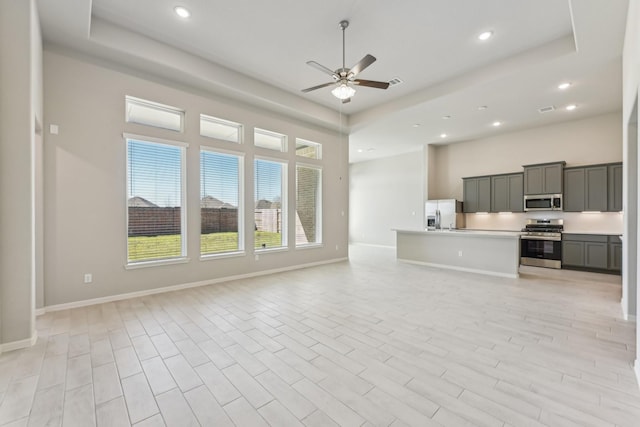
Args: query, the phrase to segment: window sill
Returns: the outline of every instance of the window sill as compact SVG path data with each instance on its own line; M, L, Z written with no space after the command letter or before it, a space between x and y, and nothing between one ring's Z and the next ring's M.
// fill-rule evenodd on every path
M296 250L301 250L312 249L323 248L325 244L321 243L309 243L307 244L300 245L295 247Z
M254 251L257 254L270 253L281 252L285 252L289 251L289 247L278 247L276 248L255 248Z
M183 264L189 263L192 259L185 257L175 258L162 260L146 261L131 263L125 265L124 268L127 270L133 270L143 268L162 266L168 265Z
M246 256L246 252L244 251L236 251L234 252L230 252L211 254L201 255L199 259L201 260L199 261L207 261L219 259L239 257Z

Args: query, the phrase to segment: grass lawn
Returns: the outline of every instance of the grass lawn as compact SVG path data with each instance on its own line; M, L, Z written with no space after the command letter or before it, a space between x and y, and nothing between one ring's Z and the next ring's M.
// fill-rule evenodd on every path
M129 261L153 260L166 258L179 257L181 253L181 235L164 235L151 237L141 236L128 237L128 245ZM223 233L212 233L201 236L201 254L213 254L222 252L233 251L238 248L238 234L235 232L227 232ZM268 247L279 247L281 244L281 234L268 232L255 231L255 248L261 248L263 243Z

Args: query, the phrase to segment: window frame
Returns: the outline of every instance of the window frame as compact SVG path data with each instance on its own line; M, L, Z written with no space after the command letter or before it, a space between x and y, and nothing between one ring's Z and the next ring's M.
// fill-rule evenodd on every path
M123 133L123 138L125 142L125 252L125 269L132 269L165 265L185 263L190 261L187 251L188 246L187 219L187 173L186 169L187 151L189 144L185 142L129 133ZM166 145L180 148L180 166L181 170L180 177L180 190L181 216L180 220L181 234L181 256L173 257L158 259L150 259L138 261L130 261L129 256L129 246L128 242L129 224L129 211L128 207L129 191L128 187L130 175L129 174L129 141L135 141L143 143L152 144Z
M301 244L297 244L297 238L295 244L296 249L300 249L324 246L323 233L323 204L324 200L323 185L323 166L321 165L302 162L296 162L295 169L295 192L296 198L295 211L297 216L298 200L298 168L300 167L319 171L318 184L318 193L316 203L316 210L315 214L316 224L316 236L317 234L316 242L310 242Z
M282 165L281 176L281 246L273 247L259 248L255 247L255 231L254 234L253 245L255 253L273 252L280 251L288 251L289 247L288 230L289 230L288 221L288 211L289 207L288 198L288 187L289 181L288 176L289 160L273 157L255 155L253 161L253 174L254 184L253 205L253 214L255 218L255 210L257 209L256 190L255 183L257 179L256 176L256 162L261 161L275 163Z
M201 261L246 255L245 242L245 180L245 166L246 158L244 152L230 150L226 150L204 145L200 145L200 155L205 151L218 154L237 157L238 161L238 204L237 208L238 220L238 249L234 251L229 251L207 254L203 254L201 244L199 252ZM200 170L200 185L202 185L202 171L201 166L199 166ZM202 228L200 227L199 237L201 238L202 234ZM200 208L200 222L201 220L201 206ZM199 202L202 196L200 191ZM201 157L198 164L201 165Z
M128 95L125 95L125 123L133 124L180 133L184 133L185 123L185 110L172 106L136 97ZM149 107L159 111L178 113L180 120L180 128L176 129L135 121L129 120L128 107L130 102L139 106Z

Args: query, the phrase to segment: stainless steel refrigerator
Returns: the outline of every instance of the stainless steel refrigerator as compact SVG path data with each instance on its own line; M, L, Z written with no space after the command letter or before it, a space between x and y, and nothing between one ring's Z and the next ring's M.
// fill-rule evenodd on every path
M429 200L425 202L425 227L427 230L452 229L465 228L465 218L462 212L462 202L452 199L443 199L441 200Z

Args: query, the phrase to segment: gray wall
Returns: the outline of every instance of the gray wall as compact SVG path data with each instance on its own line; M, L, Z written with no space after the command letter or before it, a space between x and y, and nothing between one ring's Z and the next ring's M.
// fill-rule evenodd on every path
M34 333L34 303L37 266L35 220L36 176L40 177L36 160L36 128L42 115L41 40L37 15L34 0L24 1L1 0L0 5L0 132L0 260L0 350L23 344L31 339Z
M273 113L204 94L200 95L138 77L124 69L109 69L69 52L54 52L47 49L44 56L45 84L45 123L59 125L59 135L45 134L44 176L45 180L45 292L43 305L47 306L254 273L343 258L347 257L348 180L348 155L346 139L333 132ZM199 148L201 144L224 149L239 149L245 153L245 206L250 214L253 210L253 155L270 155L289 160L289 242L295 242L295 137L323 143L323 195L323 246L308 250L290 249L284 252L264 253L255 260L251 240L247 242L245 256L203 261L199 259L200 202L199 171ZM187 142L187 248L189 263L126 270L126 226L125 143L122 132ZM185 130L183 134L124 122L124 95L130 95L186 109ZM245 124L246 141L242 146L199 137L199 113L203 113ZM253 126L288 134L290 151L283 154L253 148ZM246 215L245 229L252 235L254 215ZM93 284L83 284L84 273L93 273ZM305 158L304 163L315 163Z

